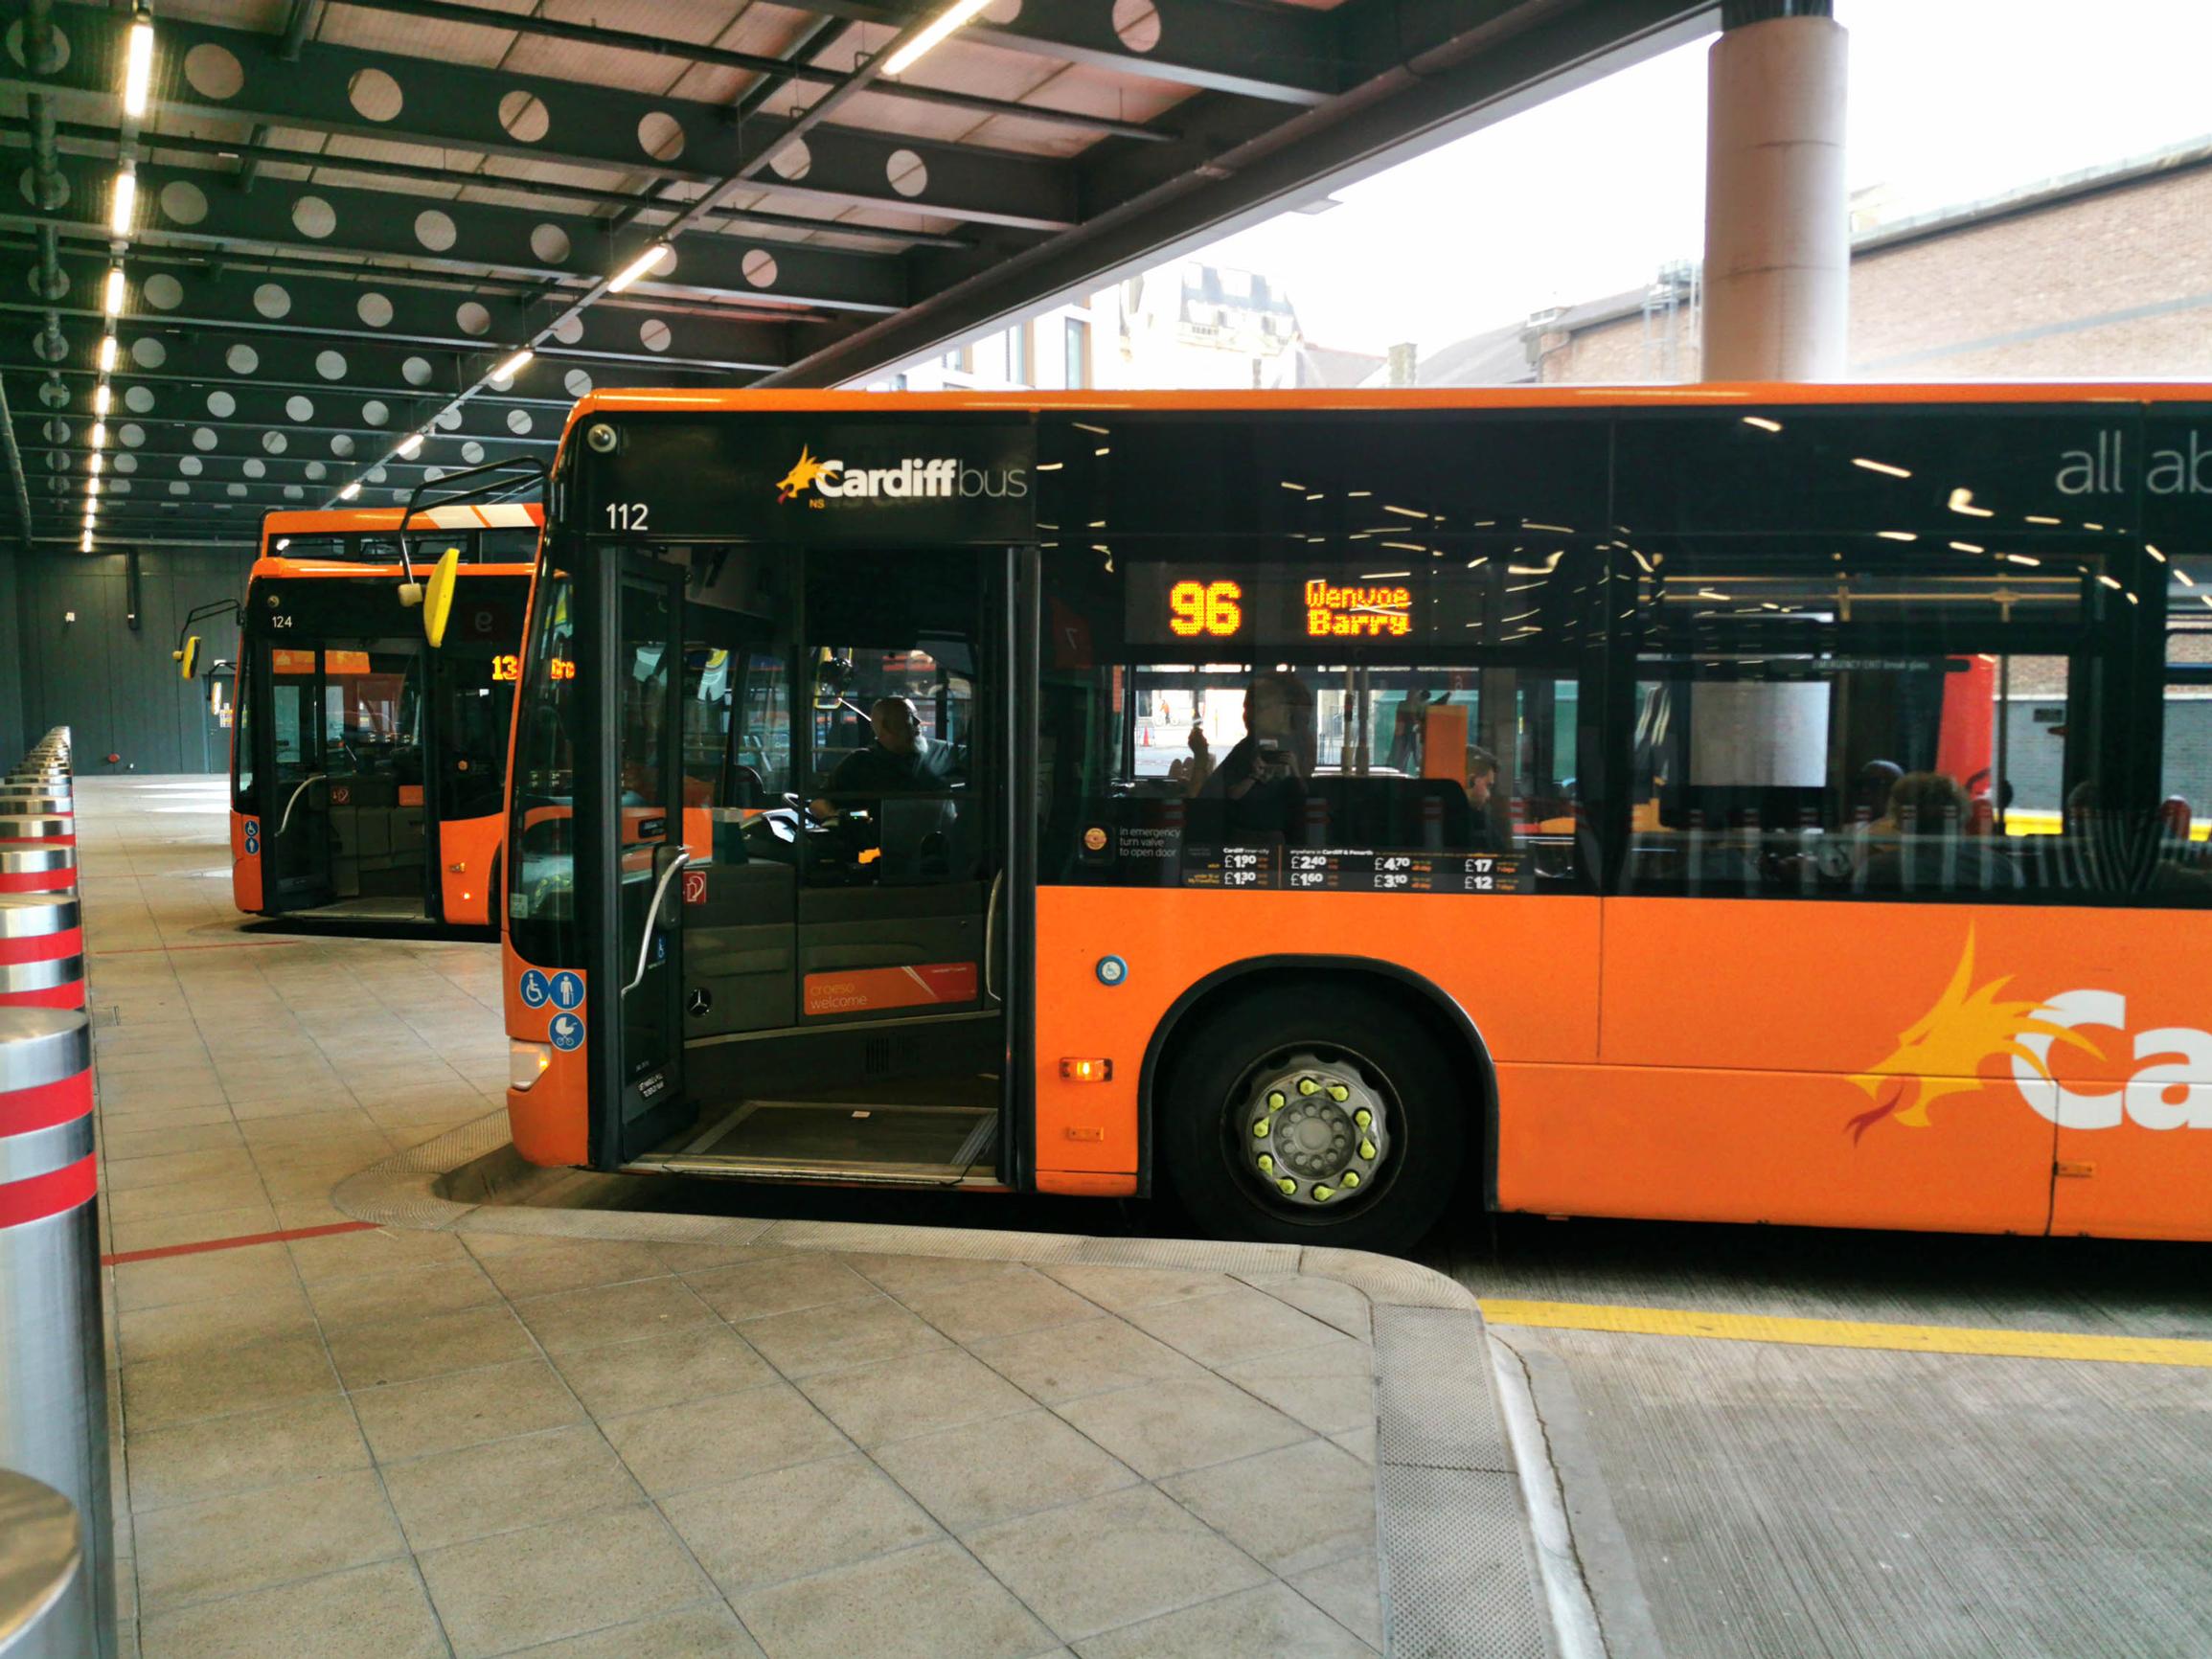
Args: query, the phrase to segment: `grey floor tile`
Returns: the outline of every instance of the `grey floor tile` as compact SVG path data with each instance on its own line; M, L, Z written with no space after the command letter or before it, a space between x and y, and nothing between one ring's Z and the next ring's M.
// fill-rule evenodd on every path
M171 1428L133 1432L127 1437L127 1465L131 1505L138 1512L369 1466L369 1451L345 1398L332 1395L264 1410L199 1420Z
M962 1534L1031 1511L1072 1503L1135 1483L1134 1472L1047 1411L1039 1410L946 1430L878 1448L874 1455L884 1469L947 1528Z
M911 1498L862 1456L832 1457L665 1499L662 1511L725 1595L734 1595L777 1582L808 1576L940 1537L943 1531Z
M719 1601L516 1651L515 1659L762 1659L762 1651L729 1608Z
M799 1384L803 1392L859 1445L869 1447L1033 1408L1033 1399L984 1364L957 1349L950 1348L808 1377Z
M361 1470L137 1514L134 1524L138 1586L148 1614L189 1602L245 1592L406 1555L405 1544L374 1473Z
M117 1325L123 1361L132 1364L160 1359L184 1359L195 1354L286 1337L310 1338L316 1335L316 1321L304 1294L288 1274L270 1284L227 1297L141 1308L119 1308Z
M903 1300L908 1292L931 1290L990 1278L1015 1276L1031 1270L1018 1261L960 1257L949 1257L846 1254L840 1260L887 1292Z
M319 1282L308 1286L308 1294L326 1333L400 1319L417 1319L482 1307L501 1300L498 1289L471 1261L446 1261L387 1270L374 1274Z
M464 1236L464 1241L488 1275L509 1297L518 1299L664 1276L673 1271L644 1244L610 1240L582 1240L483 1233Z
M1314 1274L1273 1274L1248 1276L1247 1283L1361 1341L1372 1340L1371 1303L1366 1295L1351 1284Z
M971 1534L966 1540L978 1558L1065 1639L1077 1640L1268 1580L1265 1570L1153 1488L1139 1486L1070 1507L1047 1511Z
M536 1355L531 1338L507 1307L503 1305L423 1319L401 1319L328 1333L331 1353L348 1389L356 1390L509 1362Z
M412 1563L398 1560L344 1571L208 1603L147 1615L141 1634L145 1659L445 1659L449 1650Z
M1188 1659L1198 1654L1210 1659L1367 1659L1375 1650L1287 1586L1277 1583L1255 1587L1077 1643L1078 1659Z
M1384 1639L1377 1554L1372 1550L1291 1576L1291 1586L1378 1650L1382 1649Z
M103 1186L111 1193L134 1193L152 1187L234 1178L252 1178L257 1172L253 1159L233 1131L228 1142L198 1149L180 1149L126 1156L120 1154L110 1139L108 1159L102 1168ZM171 1135L192 1135L201 1130L188 1129L168 1131Z
M1196 1470L1160 1482L1162 1489L1276 1574L1285 1576L1374 1549L1378 1533L1375 1469L1326 1441L1310 1441L1245 1459Z
M410 1545L417 1553L521 1527L635 1505L645 1495L595 1426L584 1424L514 1437L383 1466L384 1485Z
M462 1242L449 1233L378 1229L293 1241L288 1246L302 1280L311 1286L327 1281L376 1274L435 1262L469 1260Z
M945 1337L897 1302L873 1291L869 1300L839 1303L749 1320L739 1327L744 1336L771 1365L787 1377L799 1378L948 1346Z
M427 1553L420 1558L423 1578L458 1659L478 1659L664 1613L700 1602L712 1589L656 1510L642 1505L502 1534Z
M1024 1391L1048 1404L1130 1386L1203 1375L1203 1367L1116 1317L1103 1317L974 1345L971 1352Z
M956 1653L963 1659L1022 1659L1053 1649L1053 1637L1007 1590L954 1543L930 1544L737 1597L732 1603L773 1659L940 1659Z
M1334 1434L1373 1426L1377 1418L1372 1349L1367 1344L1348 1338L1221 1366L1219 1374L1320 1433Z
M1203 1364L1217 1367L1252 1357L1342 1339L1337 1329L1266 1294L1237 1284L1216 1296L1188 1298L1131 1309L1125 1315L1130 1322Z
M1083 1264L1065 1264L1044 1269L1053 1277L1104 1308L1117 1312L1159 1303L1220 1293L1234 1283L1226 1276L1217 1272L1146 1267Z
M212 1210L129 1221L112 1220L112 1252L122 1254L252 1237L274 1232L279 1225L274 1209L265 1201L233 1209Z
M808 1254L776 1256L740 1263L726 1268L688 1273L685 1280L711 1307L734 1323L878 1295L873 1284L833 1257Z
M134 1434L195 1419L252 1410L339 1391L321 1339L309 1335L276 1338L206 1352L123 1366L122 1376L125 1431Z
M734 1394L714 1397L605 1420L602 1428L646 1489L656 1498L837 1454L850 1449L849 1443L792 1386L778 1382Z
M594 1416L608 1418L753 1387L775 1379L775 1374L740 1336L718 1322L711 1326L563 1353L555 1356L561 1375Z
M554 1293L514 1303L514 1310L548 1352L553 1354L716 1324L716 1314L678 1279L668 1277Z
M1038 1272L1024 1269L1021 1273L903 1291L899 1298L912 1310L958 1343L969 1343L1094 1318L1097 1307Z
M1307 1428L1218 1377L1201 1375L1082 1398L1054 1407L1071 1423L1150 1479L1257 1453L1310 1438Z

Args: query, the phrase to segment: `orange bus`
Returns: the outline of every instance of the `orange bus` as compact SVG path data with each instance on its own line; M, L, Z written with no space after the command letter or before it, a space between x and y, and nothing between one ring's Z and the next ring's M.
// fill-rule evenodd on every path
M417 511L408 531L420 553L459 553L450 626L441 648L429 649L398 534L403 510L275 511L265 516L240 615L231 760L233 894L239 911L340 932L393 925L481 930L496 926L505 756L529 578L544 511L535 503L447 504Z
M2188 1239L2212 1238L2212 400L2201 386L2030 386L1045 396L621 393L587 398L570 418L535 583L510 767L505 984L513 1142L531 1161L611 1170L1123 1195L1174 1189L1202 1229L1270 1239L1401 1244L1457 1204L1544 1214Z

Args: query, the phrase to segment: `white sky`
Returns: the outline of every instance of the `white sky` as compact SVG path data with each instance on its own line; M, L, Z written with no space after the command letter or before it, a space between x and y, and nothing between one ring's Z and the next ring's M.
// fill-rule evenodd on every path
M1414 340L1425 352L1553 304L1568 305L1642 285L1669 260L1697 258L1701 248L1706 39L1646 62L1335 193L1343 205L1316 216L1290 214L1223 240L1196 258L1263 272L1287 286L1309 341L1379 352L1397 340ZM1884 217L1960 203L2211 133L2212 0L1837 0L1836 18L1851 34L1850 189L1887 186Z

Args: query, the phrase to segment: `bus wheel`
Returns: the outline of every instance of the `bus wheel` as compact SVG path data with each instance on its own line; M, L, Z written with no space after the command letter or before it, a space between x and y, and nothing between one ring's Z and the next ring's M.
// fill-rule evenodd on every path
M1168 1175L1199 1229L1219 1236L1384 1249L1410 1247L1440 1218L1456 1187L1466 1153L1466 1088L1421 1020L1369 993L1319 987L1241 997L1179 1043L1163 1086L1160 1131Z

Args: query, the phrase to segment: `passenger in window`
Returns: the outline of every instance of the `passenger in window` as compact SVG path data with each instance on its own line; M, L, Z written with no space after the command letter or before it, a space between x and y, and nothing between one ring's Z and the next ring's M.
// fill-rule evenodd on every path
M849 755L834 768L812 807L818 818L835 816L840 799L858 803L899 793L939 790L946 786L950 751L924 735L917 706L908 698L890 696L878 698L870 709L872 742Z
M1243 708L1246 734L1214 770L1199 791L1200 797L1226 801L1226 828L1232 832L1299 834L1317 747L1313 693L1293 674L1278 671L1256 676L1247 688Z
M1469 834L1469 850L1475 852L1503 853L1513 851L1512 826L1503 819L1496 797L1500 762L1487 750L1477 745L1469 745L1465 757L1465 790L1471 810L1471 826Z
M1181 784L1185 795L1197 796L1215 770L1215 763L1201 721L1195 721L1189 733L1190 754L1171 762L1169 775L1171 779Z
M1393 735L1387 765L1392 770L1411 775L1421 774L1425 714L1432 705L1431 692L1425 688L1415 688L1407 693L1396 709L1393 719Z
M1889 811L1874 828L1874 852L1866 867L1866 888L1877 891L2010 889L2024 884L2017 866L1986 837L1965 787L1948 774L1930 771L1903 774L1889 791Z
M1878 759L1867 762L1859 772L1852 794L1853 818L1858 822L1874 823L1888 817L1892 791L1904 775L1904 768L1892 761Z

